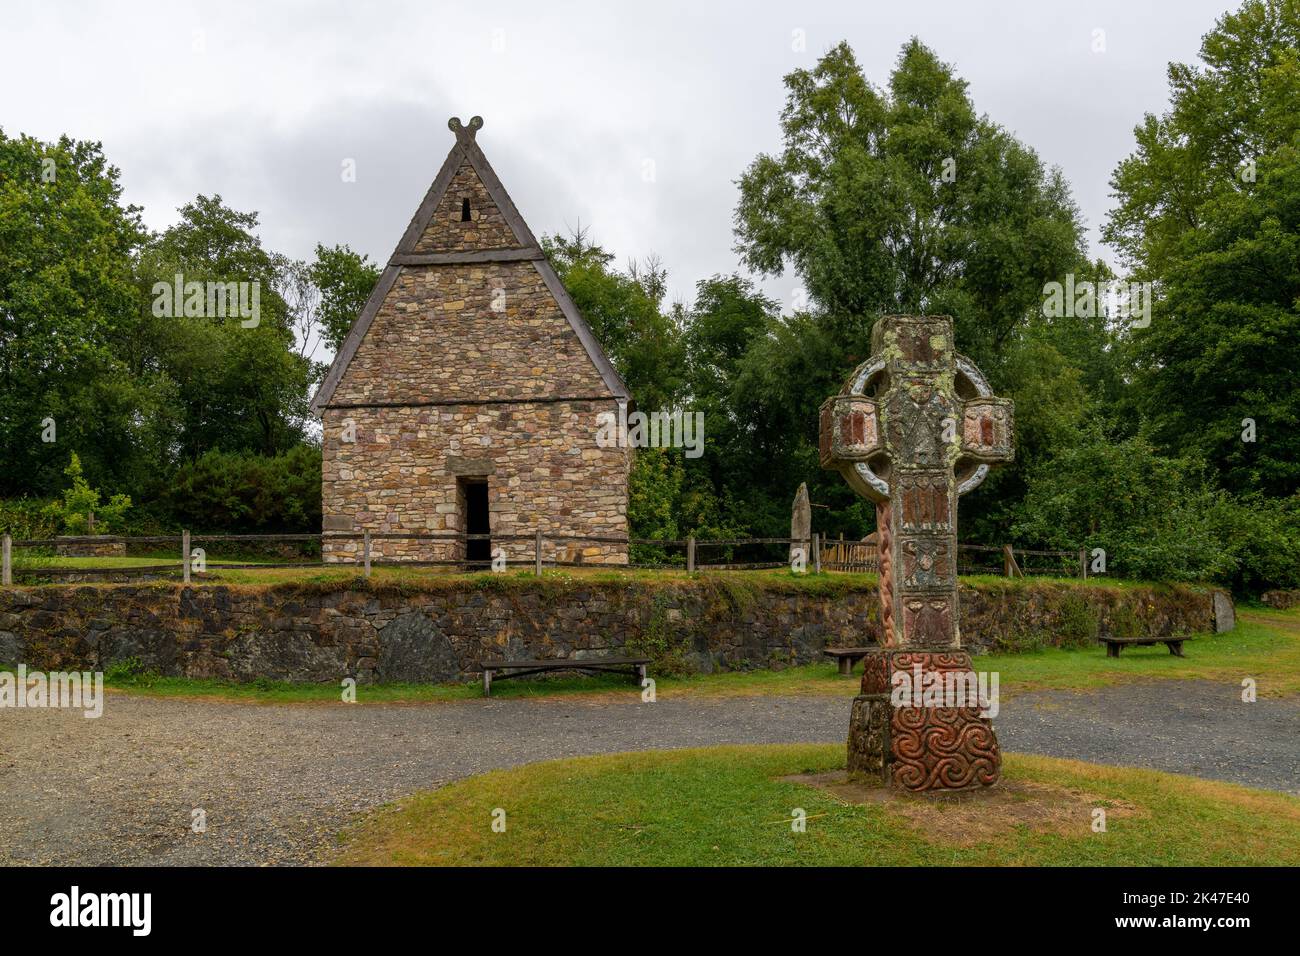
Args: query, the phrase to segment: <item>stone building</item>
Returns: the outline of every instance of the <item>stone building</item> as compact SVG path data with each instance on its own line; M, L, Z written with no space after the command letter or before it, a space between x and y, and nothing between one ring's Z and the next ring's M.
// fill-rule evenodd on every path
M623 421L629 394L474 139L483 121L475 116L468 125L449 120L456 140L311 403L322 422L324 560L353 560L361 541L338 537L341 533L443 534L440 540L374 539L373 557L408 560L484 560L499 546L510 560L532 559L533 541L505 539L542 532L561 558L597 563L626 563L626 544L561 541L563 535L626 539L629 453L625 442L596 441L603 412ZM458 541L457 532L494 535L492 542Z

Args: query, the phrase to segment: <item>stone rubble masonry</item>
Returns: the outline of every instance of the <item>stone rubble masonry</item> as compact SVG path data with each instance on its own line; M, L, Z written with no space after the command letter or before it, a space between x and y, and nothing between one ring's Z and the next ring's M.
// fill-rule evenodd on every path
M1300 605L1300 590L1272 590L1263 593L1261 600L1265 604L1276 609L1288 609Z
M100 557L125 557L127 552L125 538L105 535L97 536L98 540L88 540L83 536L57 536L53 539L55 554L59 556Z
M410 403L440 401L602 396L608 390L531 261L403 267L331 399L330 406L360 403ZM498 288L504 311L494 311L491 304Z
M460 479L487 480L491 534L627 538L629 449L597 445L601 412L617 417L620 406L532 260L403 265L326 405L322 410L324 561L353 561L362 554L361 540L339 540L334 534L465 532L465 499ZM453 253L519 249L521 243L468 160L459 166L413 251L417 253ZM462 560L464 546L457 541L373 540L372 560ZM627 545L621 543L559 542L559 558L597 564L627 564ZM511 561L533 559L533 541L495 542ZM470 221L462 221L462 203L469 199ZM546 559L557 556L548 542Z
M720 573L691 580L561 581L549 578L454 577L422 587L343 583L337 586L184 586L175 584L23 587L0 590L0 662L44 670L101 669L130 657L165 675L243 680L259 678L335 682L349 675L363 682L472 680L483 658L576 658L633 652L657 658L665 652L687 670L703 672L773 668L822 661L824 647L860 646L873 638L879 622L879 596L871 578L837 587L817 582L732 583ZM1031 631L1047 643L1060 643L1084 606L1102 634L1151 635L1207 634L1214 626L1213 590L1178 585L1116 589L1048 584L1011 587L984 584L960 587L962 643L975 653Z
M322 417L326 440L323 444L323 492L330 514L346 516L358 532L385 533L464 532L458 473L487 474L491 534L503 536L534 534L626 538L628 448L600 448L595 441L598 413L618 411L616 401L601 401L325 410ZM459 542L372 539L372 559L452 560L462 558ZM588 563L627 563L625 544L562 542L563 558ZM363 543L359 539L331 540L327 531L323 550L325 561L353 561L360 555ZM500 541L508 561L532 561L533 541ZM355 443L337 441L347 419L355 421ZM555 545L548 542L545 556L550 560Z
M495 249L521 248L517 238L469 162L464 162L459 167L427 227L415 246L415 253L473 251ZM469 199L471 219L468 223L462 221L463 200Z

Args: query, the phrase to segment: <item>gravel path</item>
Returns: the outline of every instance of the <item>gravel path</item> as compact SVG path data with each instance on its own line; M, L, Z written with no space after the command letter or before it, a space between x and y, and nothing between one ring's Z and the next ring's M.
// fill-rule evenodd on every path
M1300 794L1300 699L1262 698L1251 704L1241 702L1241 686L1207 681L1164 681L1103 688L1087 692L1041 692L1019 696L1004 704L995 726L1003 749L1109 764L1145 767Z
M732 743L841 742L846 730L848 699L792 697L669 700L646 706L632 693L628 701L490 700L424 705L322 705L264 706L218 701L180 701L113 695L99 720L86 720L76 711L0 710L0 864L268 864L313 862L353 815L410 792L487 770L583 754ZM1300 778L1300 700L1240 704L1235 686L1200 682L1167 682L1080 693L1029 694L1005 703L995 724L1004 748L1111 763L1149 766L1295 792ZM195 836L189 827L196 807L206 811L207 832Z

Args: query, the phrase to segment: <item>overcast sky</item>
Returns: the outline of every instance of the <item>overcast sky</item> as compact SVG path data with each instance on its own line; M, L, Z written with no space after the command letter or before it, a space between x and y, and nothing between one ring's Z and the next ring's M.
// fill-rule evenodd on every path
M975 106L1065 172L1088 223L1091 253L1113 259L1097 232L1109 206L1108 175L1132 147L1132 129L1144 112L1165 110L1167 61L1195 61L1201 37L1234 0L1107 0L1100 2L929 0L804 3L436 2L81 3L47 1L6 4L0 34L0 122L6 133L99 140L152 229L173 223L176 207L202 192L261 215L260 235L269 249L307 258L316 242L344 243L385 262L453 142L446 118L484 116L478 140L536 234L568 230L580 223L620 260L656 253L670 272L670 295L690 299L697 279L738 269L731 226L737 178L758 153L778 149L784 73L811 65L837 41L848 39L871 82L882 86L904 41L915 34L967 79ZM798 281L791 274L761 284L788 305ZM342 181L344 160L355 160L356 182ZM1093 52L1095 30L1104 30L1105 52Z

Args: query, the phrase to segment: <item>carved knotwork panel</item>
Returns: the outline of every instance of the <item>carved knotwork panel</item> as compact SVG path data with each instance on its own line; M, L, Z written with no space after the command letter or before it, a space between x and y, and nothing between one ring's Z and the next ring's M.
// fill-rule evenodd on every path
M947 464L949 441L945 436L951 432L956 419L955 401L939 390L928 379L908 379L903 388L893 389L885 401L885 430L886 446L895 467L937 468Z
M953 362L950 324L946 319L932 320L898 321L896 337L898 356L896 364L910 369L942 371L949 369Z
M988 786L997 782L1000 771L1000 754L994 732L988 720L980 717L978 708L906 707L893 709L890 731L891 781L897 787L913 791L926 791L936 789L962 789L975 786Z
M1000 775L1000 754L990 721L980 715L979 706L945 707L896 706L887 696L892 689L894 675L903 672L914 682L919 667L921 675L936 674L948 677L974 674L968 652L957 650L938 651L885 651L868 656L864 661L862 695L855 699L848 743L850 773L870 774L882 772L893 786L916 792L993 785ZM882 727L879 719L887 714L887 725ZM884 753L884 768L879 761Z
M875 695L886 694L890 693L891 667L891 659L888 652L868 654L863 661L863 674L860 687L862 695Z
M859 697L854 700L850 716L850 728L847 744L847 769L850 777L870 777L886 783L890 756L890 726L892 718L892 708L887 698L873 698Z

